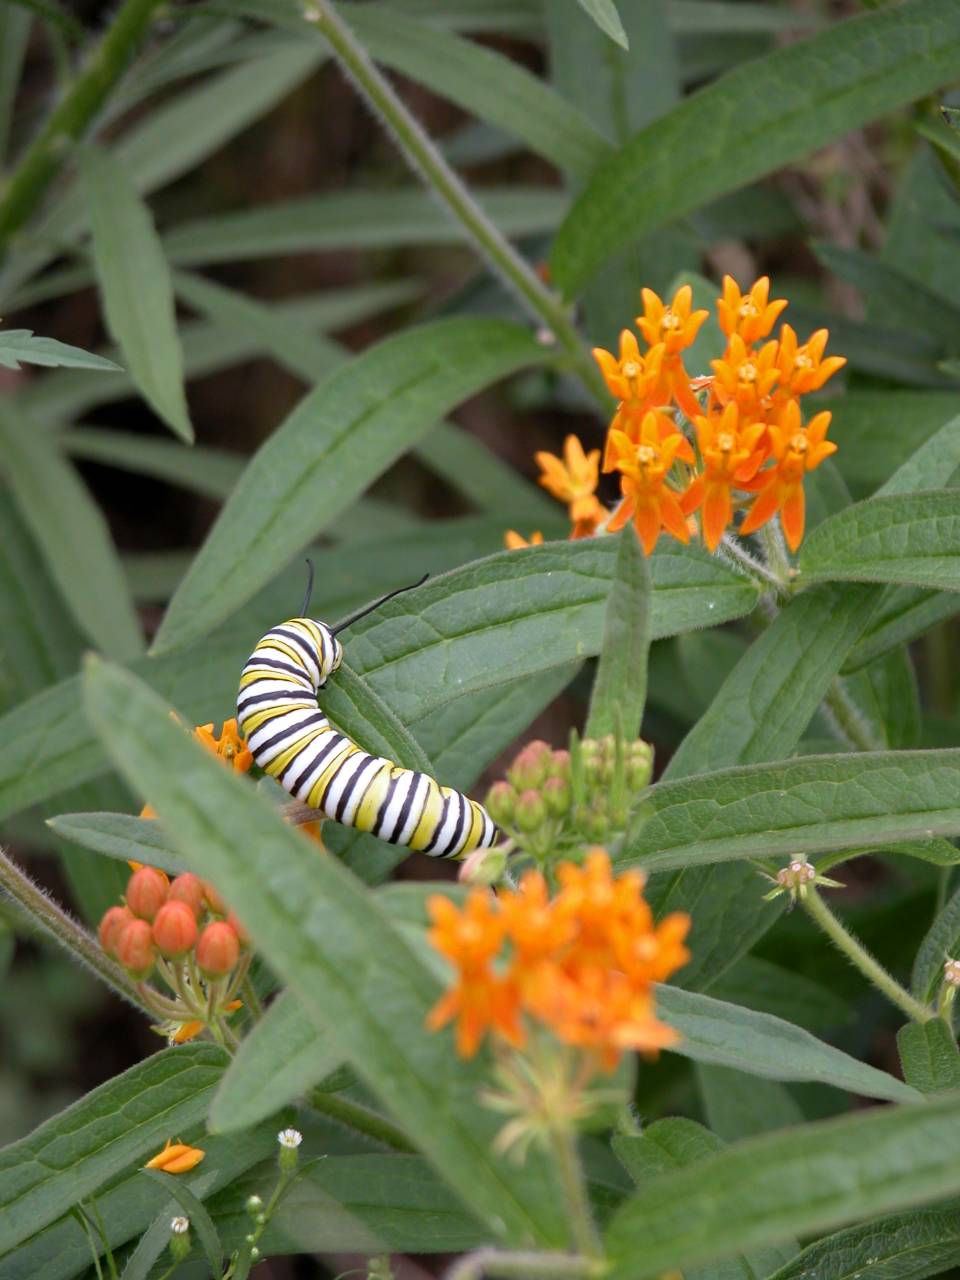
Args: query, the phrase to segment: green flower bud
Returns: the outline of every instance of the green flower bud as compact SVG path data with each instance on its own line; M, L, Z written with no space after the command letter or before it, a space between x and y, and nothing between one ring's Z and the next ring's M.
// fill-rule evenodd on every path
M508 782L501 780L494 783L488 791L485 801L485 806L494 822L501 826L508 826L513 824L517 797L515 790Z
M259 1195L253 1194L246 1199L245 1208L248 1214L253 1216L259 1213L263 1207L263 1200Z
M547 816L546 804L541 793L532 789L526 789L518 796L515 817L515 824L521 831L529 833L538 830L543 824Z
M649 785L652 776L654 755L652 746L639 738L631 745L627 759L627 778L628 784L633 791L640 791Z
M606 838L610 830L610 822L603 799L599 797L594 800L590 807L579 811L576 824L579 831L588 839L599 842Z
M502 877L507 861L507 854L502 848L477 849L463 861L458 878L461 882L472 885L487 886L497 883Z
M568 780L560 777L549 777L542 788L542 795L548 812L555 817L562 817L569 811L572 799L571 788Z

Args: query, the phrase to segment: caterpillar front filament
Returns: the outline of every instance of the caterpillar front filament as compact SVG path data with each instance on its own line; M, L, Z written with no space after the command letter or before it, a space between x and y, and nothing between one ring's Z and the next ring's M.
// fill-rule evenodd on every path
M344 651L333 630L323 623L302 616L277 625L262 638L242 671L237 706L238 723L257 764L296 798L338 822L372 834L388 842L439 857L453 857L493 845L501 833L481 805L422 772L405 769L384 758L372 756L332 726L318 705L317 692L341 665Z

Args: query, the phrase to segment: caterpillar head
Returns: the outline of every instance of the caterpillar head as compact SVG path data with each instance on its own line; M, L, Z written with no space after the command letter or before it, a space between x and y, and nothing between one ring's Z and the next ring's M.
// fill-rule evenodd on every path
M312 624L319 633L320 643L318 647L317 658L320 673L319 686L323 685L328 677L339 669L343 660L343 647L331 628L321 621L313 620Z

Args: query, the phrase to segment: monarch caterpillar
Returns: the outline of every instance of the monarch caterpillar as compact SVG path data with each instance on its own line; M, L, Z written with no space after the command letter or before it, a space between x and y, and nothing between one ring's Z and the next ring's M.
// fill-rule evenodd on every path
M372 834L388 842L439 857L452 857L494 844L500 833L483 806L421 772L405 769L384 758L371 756L333 727L318 706L317 693L343 662L343 648L336 634L409 586L389 593L335 628L304 616L288 620L264 634L243 669L238 693L237 720L256 763L296 798L338 822ZM313 565L308 561L310 576L302 613L307 613L313 581Z

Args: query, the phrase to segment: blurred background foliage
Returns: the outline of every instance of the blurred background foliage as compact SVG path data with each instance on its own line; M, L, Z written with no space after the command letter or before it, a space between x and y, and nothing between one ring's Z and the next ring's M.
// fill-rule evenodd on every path
M4 401L27 414L83 486L61 492L101 509L148 636L244 464L314 381L350 353L417 321L462 313L525 318L408 170L390 140L318 44L293 27L283 0L170 5L105 114L100 133L149 201L173 275L196 449L177 443L126 374L0 369ZM637 310L640 284L664 293L681 271L748 282L767 273L798 331L828 325L832 351L849 357L843 395L830 398L839 455L817 475L813 517L868 495L960 407L960 145L935 112L939 97L853 132L798 162L647 235L603 269L583 294L578 317L589 340L609 347ZM623 0L629 53L607 40L573 0L386 0L343 6L409 107L528 259L544 271L553 234L598 156L729 70L859 12L857 3L755 3L750 0ZM573 381L542 367L475 397L454 414L455 427L427 437L326 533L317 605L333 617L417 572L455 566L499 548L508 526L564 537L563 516L535 487L534 451L558 448L568 431L598 445L604 425ZM0 918L0 1142L8 1140L156 1047L149 1029L60 956L24 935L12 944L13 917ZM712 989L713 994L786 1016L873 1063L896 1071L895 1018L799 914L789 917ZM47 217L21 231L0 280L3 322L113 356L69 188ZM78 49L102 30L112 5L0 6L0 141L13 161L71 75ZM25 581L36 590L36 646L14 654L0 633L0 711L7 711L73 672L87 643L49 570L46 548L6 489L0 495L0 617ZM845 1100L817 1085L787 1086L668 1058L642 1072L641 1106L702 1114L723 1138L826 1114ZM950 871L910 859L881 858L845 869L847 919L869 947L898 974L908 968L935 908L951 890ZM6 820L2 837L38 879L90 920L115 897L120 871L53 837L42 818L69 810L134 808L120 784L99 777ZM750 622L655 644L644 735L655 743L659 770L751 639ZM941 602L913 655L899 707L900 746L956 744L958 724L957 624ZM559 693L557 679L536 686L524 710L533 732L559 746L585 709L586 675ZM258 606L266 623L298 599L300 569L294 566ZM538 86L554 88L575 113L554 132L537 112ZM801 749L813 750L831 731L815 721ZM424 874L416 857L399 874Z

